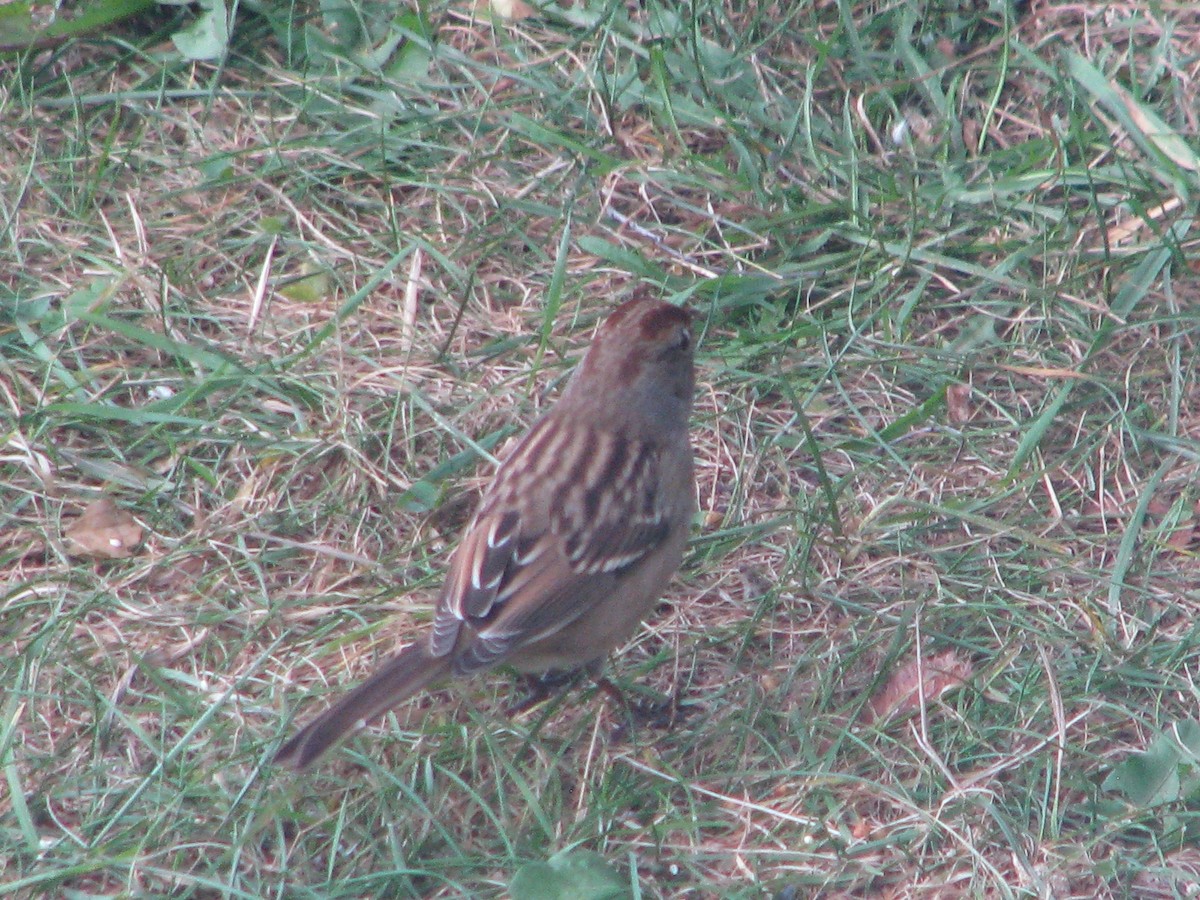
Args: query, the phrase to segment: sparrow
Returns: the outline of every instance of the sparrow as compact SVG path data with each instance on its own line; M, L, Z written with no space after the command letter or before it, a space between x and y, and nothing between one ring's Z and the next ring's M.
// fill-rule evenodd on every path
M274 760L301 772L311 766L349 734L438 680L475 675L503 664L533 675L581 669L598 672L609 654L628 639L656 604L681 562L696 504L689 422L694 392L693 313L688 309L642 296L621 304L607 317L557 402L523 436L499 464L451 558L430 630L293 735L278 751Z

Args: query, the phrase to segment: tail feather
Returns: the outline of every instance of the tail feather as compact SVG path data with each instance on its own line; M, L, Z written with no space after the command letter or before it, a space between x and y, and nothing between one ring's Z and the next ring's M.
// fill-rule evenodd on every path
M407 648L383 665L378 671L302 729L282 746L275 756L275 761L299 771L305 770L357 729L360 723L369 722L410 697L432 682L450 674L450 662L444 657L434 657L428 652L426 642L422 641Z

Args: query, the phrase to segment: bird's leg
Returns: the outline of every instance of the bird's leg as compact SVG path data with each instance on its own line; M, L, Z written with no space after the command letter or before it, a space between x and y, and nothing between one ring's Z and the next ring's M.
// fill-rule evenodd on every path
M646 688L639 688L639 692L653 695L633 700L612 681L601 673L599 667L589 666L588 670L598 688L625 716L625 723L617 726L612 735L612 740L622 740L626 735L629 725L656 728L670 728L683 721L690 710L681 706L678 692L663 696Z
M637 692L644 696L634 698L603 674L604 660L600 659L574 669L558 669L539 674L521 673L520 678L526 695L505 709L509 715L521 715L550 699L560 696L575 685L585 673L623 717L624 721L613 730L612 739L618 741L625 739L631 727L670 728L682 721L691 710L681 705L678 693L663 695L644 687L636 687Z
M520 715L534 708L550 698L560 695L578 682L584 670L578 668L565 670L552 670L541 674L521 673L520 680L525 690L524 696L506 708L508 715Z

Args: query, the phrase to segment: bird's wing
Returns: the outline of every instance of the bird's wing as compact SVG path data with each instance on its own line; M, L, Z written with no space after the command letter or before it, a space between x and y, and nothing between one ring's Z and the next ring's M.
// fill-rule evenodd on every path
M587 430L586 440L572 439L543 418L501 466L452 560L433 626L430 649L436 657L457 650L456 669L467 673L497 664L513 650L558 632L611 593L620 574L659 547L666 538L670 527L659 501L657 458L648 445L605 432ZM464 623L471 629L467 644L459 644Z

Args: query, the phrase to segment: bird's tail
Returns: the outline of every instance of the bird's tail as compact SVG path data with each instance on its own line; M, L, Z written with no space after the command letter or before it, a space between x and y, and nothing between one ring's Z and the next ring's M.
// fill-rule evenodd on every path
M275 761L299 771L304 771L355 730L361 723L370 721L415 694L431 682L450 674L450 662L446 657L432 657L424 640L406 648L383 665L378 671L302 729L276 752Z

